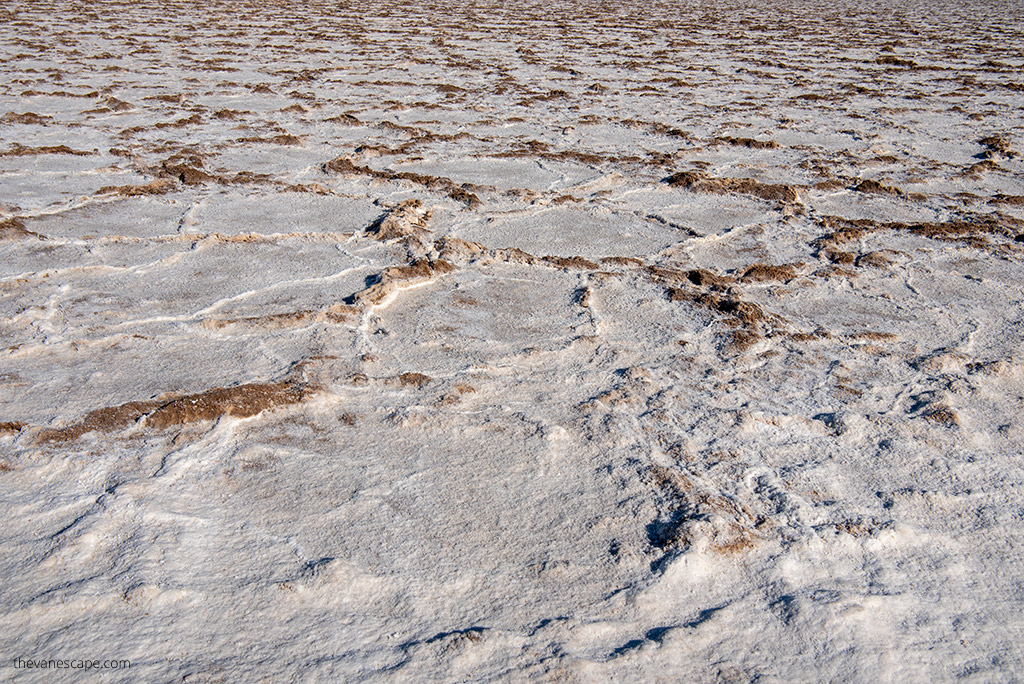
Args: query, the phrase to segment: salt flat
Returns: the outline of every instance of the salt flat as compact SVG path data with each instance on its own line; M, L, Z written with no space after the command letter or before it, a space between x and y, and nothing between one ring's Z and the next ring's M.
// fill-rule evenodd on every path
M144 2L9 3L0 8L0 495L7 516L0 537L4 680L188 681L1016 681L1024 669L1024 288L1024 28L1017 5L999 1L614 3ZM87 674L15 668L13 659L130 659L131 668Z

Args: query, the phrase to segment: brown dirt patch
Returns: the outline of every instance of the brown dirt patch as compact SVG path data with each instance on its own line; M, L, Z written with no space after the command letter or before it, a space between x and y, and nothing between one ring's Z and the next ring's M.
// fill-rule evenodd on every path
M193 185L218 181L216 177L202 170L203 162L202 158L196 155L184 157L176 155L161 162L158 172L161 176L175 178L185 185Z
M350 296L345 302L357 306L373 305L378 304L385 300L403 285L429 280L437 275L441 275L454 271L455 266L444 260L432 260L425 258L414 259L409 265L388 267L376 277L375 281L364 289Z
M8 421L6 422L0 422L0 435L10 435L18 433L21 429L25 427L27 423L16 421Z
M692 269L685 272L685 276L686 280L695 285L708 288L715 290L724 290L734 283L734 279L728 276L719 275L705 269Z
M422 373L410 372L400 374L397 378L397 380L400 386L408 387L421 388L432 381L432 378Z
M323 163L322 168L325 172L329 172L353 175L361 175L388 181L405 180L445 194L455 200L463 203L469 208L476 208L482 204L478 197L467 189L467 184L459 186L449 178L408 172L378 171L366 166L358 165L343 156Z
M799 194L795 186L783 184L766 184L753 179L711 177L700 171L684 171L671 175L664 181L673 187L681 187L692 191L719 194L733 193L749 195L761 199L786 203L794 203L800 200Z
M858 192L872 194L881 194L897 196L903 196L905 193L899 188L882 184L874 180L869 179L862 181L853 188Z
M340 323L350 321L359 314L359 308L342 304L336 304L324 310L307 310L268 315L228 319L206 319L201 324L204 328L218 330L237 327L264 330L273 330L300 327L316 323Z
M848 339L856 341L865 340L883 342L896 342L898 338L897 334L874 331L865 331L863 332L855 333L848 336Z
M772 265L761 263L755 263L744 269L740 275L740 279L747 282L788 281L797 277L796 269L805 265L803 263L799 263L779 265Z
M448 236L445 236L435 241L434 246L438 252L441 259L456 263L474 259L481 256L488 250L480 243L468 241Z
M431 232L427 228L432 212L424 209L420 199L410 199L385 212L366 229L367 234L382 242L401 239L409 237L419 238L427 235Z
M1002 135L993 135L982 138L977 142L987 149L979 156L986 159L994 157L1001 157L1011 159L1017 156L1017 153L1012 149L1010 136Z
M722 296L717 294L680 288L668 288L667 294L670 301L677 302L685 302L698 305L711 311L727 315L740 327L752 330L757 330L759 324L770 318L759 305L731 296Z
M773 140L762 141L746 137L735 137L727 136L718 138L714 141L716 142L753 149L776 149L781 146Z
M252 136L239 138L236 142L243 143L271 144L289 146L298 146L302 144L302 138L298 136L289 134L279 134L279 135L267 137Z
M541 260L555 267L568 270L596 270L600 267L595 263L582 257L576 256L572 257L544 256Z
M889 255L893 252L887 250L869 252L861 255L856 260L855 265L859 267L871 267L881 269L885 269L891 266L895 263Z
M599 260L604 264L613 266L636 267L643 266L643 262L641 259L630 257L623 257L613 256L611 257L603 257Z
M929 408L921 414L924 419L942 426L954 428L959 428L962 424L958 413L950 407L944 404L940 404Z
M272 408L299 403L322 391L320 385L304 385L288 382L274 383L254 383L224 388L216 388L176 398L129 402L118 406L99 409L88 413L82 421L64 428L43 430L36 439L42 443L68 442L92 431L109 432L124 428L144 419L147 426L160 429L172 426L218 419L223 416L250 417Z
M1005 204L1017 206L1024 206L1024 196L1018 195L1007 195L1000 193L993 197L990 201L997 204Z
M176 187L176 183L172 180L168 179L156 179L150 183L142 185L103 186L94 193L98 195L105 194L113 194L128 197L165 194L171 191Z
M299 403L322 391L321 387L314 385L305 386L286 382L272 384L256 383L227 388L217 388L177 399L161 407L146 417L146 424L158 428L216 419L225 415L241 418L250 417L275 407Z
M0 157L12 157L29 156L49 154L81 156L89 156L95 154L95 152L72 149L66 145L31 147L15 143L7 150L0 153Z
M53 121L52 117L37 114L33 112L15 113L17 112L9 112L0 117L0 124L24 124L29 125L33 124L40 125L46 125L48 122Z
M27 230L22 220L18 217L11 217L6 219L0 220L0 240L13 240L34 237L42 237L37 233Z

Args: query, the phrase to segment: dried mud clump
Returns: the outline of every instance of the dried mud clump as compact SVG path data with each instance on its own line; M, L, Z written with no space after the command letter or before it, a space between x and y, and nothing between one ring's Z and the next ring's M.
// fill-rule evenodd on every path
M708 288L714 290L726 290L734 281L731 277L719 275L705 269L692 269L685 272L685 276L686 280L695 285Z
M797 277L796 269L801 267L805 264L800 263L777 265L772 265L760 263L755 263L743 270L739 277L742 281L751 282L781 281L785 282L793 279Z
M874 180L869 179L862 181L854 187L854 191L870 194L881 194L897 196L903 196L905 193L899 188L882 184Z
M22 428L26 427L26 423L17 421L8 421L6 422L0 422L0 436L12 435L18 433Z
M938 223L923 223L899 227L904 227L916 234L938 240L967 242L973 246L982 247L989 245L984 235L996 235L1014 239L1017 233L1024 225L1024 220L1002 215L974 216L968 219L959 219Z
M858 258L856 254L840 249L847 244L858 241L870 233L885 230L906 231L936 240L963 242L973 247L982 248L993 247L987 236L999 236L1013 241L1024 226L1024 220L998 213L984 215L970 215L939 223L923 223L911 224L899 222L882 223L866 219L846 219L834 216L824 216L820 221L823 226L832 230L811 243L816 250L815 256L829 259L832 263L883 266L880 260L870 253Z
M480 243L468 241L462 239L449 236L445 236L435 241L434 246L438 253L441 259L454 263L460 263L478 258L487 252L486 248Z
M572 150L551 151L547 144L536 140L530 140L516 149L491 155L494 158L517 158L534 157L552 161L573 161L589 165L597 165L610 160L605 157L597 154Z
M35 237L40 237L38 234L26 229L22 220L17 217L12 217L0 220L0 240L14 240Z
M728 136L716 138L716 142L753 149L778 149L780 146L776 141L772 140L763 141L745 137L735 137Z
M820 328L810 333L795 333L790 335L790 339L796 342L809 342L834 339L832 335L827 329Z
M27 112L21 113L9 112L0 117L0 125L7 124L44 125L49 122L53 121L52 117L37 114L33 112Z
M302 138L298 136L290 134L279 134L279 135L267 137L253 136L239 138L237 142L242 143L274 144L288 146L298 146L302 144Z
M893 253L889 250L882 250L865 253L856 258L855 265L858 267L871 267L881 269L885 269L891 267L895 262L889 255Z
M812 276L819 278L826 279L837 278L851 280L858 277L858 273L849 269L844 268L841 266L832 264L818 269L813 272Z
M96 110L90 110L99 112L108 111L120 113L135 109L135 105L117 98L108 94L101 101L101 107Z
M191 116L178 119L174 121L155 123L154 128L163 130L167 129L184 128L193 125L202 124L202 117L198 114L192 114Z
M399 375L396 379L399 385L405 387L412 387L418 389L423 387L432 381L431 377L421 373L411 372L406 372Z
M727 343L723 345L723 349L727 352L732 353L741 353L746 351L753 347L763 340L765 337L758 332L742 329L731 332L727 339Z
M983 174L988 172L1003 171L1004 169L995 162L990 159L986 159L973 164L960 175L976 180L982 178Z
M252 183L261 183L269 181L270 177L264 174L257 174L247 171L238 172L232 176L211 174L203 170L204 163L202 157L197 154L177 154L162 162L157 168L151 170L157 175L164 178L173 178L186 185L199 185L207 183L216 183L224 185Z
M612 256L608 257L603 257L599 260L604 264L612 266L633 267L638 267L643 266L643 261L640 259L632 257L627 257Z
M751 330L757 330L760 324L766 321L770 318L759 305L739 299L734 296L724 296L713 293L697 291L679 288L669 288L668 293L669 300L675 302L685 302L698 305L711 311L727 315L733 325Z
M364 124L356 117L350 114L342 114L337 116L325 119L326 122L336 123L348 126L360 126Z
M536 257L516 247L493 249L490 254L498 261L509 263L529 265L535 265L539 262Z
M878 65L903 67L908 68L916 68L918 65L911 60L906 60L891 55L887 55L878 58L875 60Z
M149 184L140 185L102 186L95 194L99 195L110 194L128 197L132 197L150 195L160 195L165 194L173 190L176 186L175 182L169 179L156 179Z
M274 383L256 383L227 388L218 388L176 399L146 416L146 424L158 428L216 419L226 415L239 418L251 417L271 408L299 403L322 391L318 385L302 385L286 382Z
M785 203L794 203L799 202L800 198L798 191L794 186L783 184L766 184L753 179L711 177L700 171L686 171L675 173L664 180L672 187L681 187L692 191L716 194L734 193L743 194L770 201L775 201Z
M854 263L856 256L839 249L850 243L858 241L871 232L885 229L884 225L868 220L850 220L832 216L824 216L820 221L823 226L831 231L813 241L812 245L816 250L816 256L829 258L834 263ZM838 254L840 258L832 258ZM841 255L848 255L848 259Z
M160 163L159 172L161 176L175 178L182 183L188 185L194 185L217 181L218 179L202 170L203 160L199 157L194 155L186 157L176 155Z
M403 202L397 206L386 211L366 229L367 233L377 240L384 242L409 238L420 238L429 234L428 225L432 212L423 208L422 202L417 199L411 199Z
M425 187L431 190L444 193L454 200L461 202L471 209L479 207L482 203L477 196L468 190L466 185L458 185L449 178L408 172L379 171L366 166L357 165L345 157L339 157L322 164L321 168L325 173L330 172L344 174L368 176L379 180L392 181L405 180Z
M930 422L946 427L953 428L957 428L961 427L961 421L958 413L950 407L944 404L940 404L927 408L920 416Z
M1024 196L1018 195L1007 195L1000 193L998 193L989 201L995 204L1003 204L1017 206L1024 206Z
M766 335L775 335L778 329L787 325L785 320L767 312L755 303L745 300L736 285L736 279L729 276L720 276L703 269L694 269L684 272L657 266L649 266L645 269L652 281L664 287L667 298L673 302L683 302L706 310L718 316L721 323L732 329L725 334L722 350L731 353L742 353L764 339ZM796 278L795 266L773 267L755 263L753 273L768 275L784 274Z
M160 429L172 426L218 419L223 416L242 418L251 417L271 408L299 403L322 391L320 385L304 385L288 382L274 383L255 383L226 388L218 388L170 399L129 402L118 406L99 409L91 412L80 422L63 428L43 430L36 439L40 444L71 441L89 432L110 432L127 427L144 419L147 426Z
M10 157L31 156L48 154L80 156L89 156L95 152L72 149L66 145L31 147L15 143L8 150L0 152L0 157Z
M384 269L368 287L350 296L346 301L349 305L364 306L373 306L383 302L404 286L423 282L436 276L441 275L454 271L455 267L449 262L442 260L431 260L427 258L418 258L404 266L394 266Z
M664 551L684 550L699 544L706 546L707 550L717 554L730 555L751 549L763 538L761 532L770 522L762 516L757 516L747 507L721 495L700 490L690 478L684 474L656 465L646 473L644 479L658 491L662 492L675 502L676 509L646 526L647 538L651 546Z
M852 252L840 250L825 250L818 253L818 256L828 259L831 263L841 265L852 265L856 263L857 259L857 255Z
M898 336L896 334L876 331L865 331L863 332L855 333L848 336L851 341L866 341L889 342L894 342L898 340Z
M596 270L600 267L595 263L582 257L576 256L572 257L546 256L541 260L557 268L569 270Z
M713 290L724 291L730 286L735 283L735 279L730 276L718 275L706 269L692 269L684 271L649 264L645 269L651 280L660 285L669 286L676 284L685 284L689 283L697 286Z
M1008 159L1016 158L1017 154L1011 147L1011 141L1009 137L1004 135L993 135L980 139L978 143L987 149L977 156L983 159L989 159L995 157L1000 157Z
M89 412L82 421L64 428L43 430L37 437L37 441L41 443L61 442L72 441L89 432L109 432L126 427L136 422L151 412L157 410L163 402L152 400L153 401L131 402L113 407L108 407Z
M309 310L289 312L277 314L229 319L205 319L201 324L203 328L217 330L236 328L266 330L274 330L299 327L317 323L343 323L351 320L360 313L358 308L343 304L335 304L323 310Z

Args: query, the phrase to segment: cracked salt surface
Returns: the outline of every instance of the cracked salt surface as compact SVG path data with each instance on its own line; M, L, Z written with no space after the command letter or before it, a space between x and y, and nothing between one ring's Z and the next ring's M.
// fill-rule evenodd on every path
M381 680L750 681L1014 679L1022 669L1024 326L1021 22L1012 4L913 2L894 5L751 2L694 6L550 5L260 6L240 1L202 6L141 2L66 10L40 2L0 10L0 498L9 514L0 539L2 650L9 658L128 658L131 670L103 672L109 681ZM16 669L5 663L11 681L51 681L52 671Z

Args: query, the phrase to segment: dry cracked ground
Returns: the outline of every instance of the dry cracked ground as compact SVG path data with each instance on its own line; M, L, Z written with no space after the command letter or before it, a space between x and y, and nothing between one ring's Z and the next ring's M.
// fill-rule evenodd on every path
M1024 22L1011 1L609 3L141 2L7 2L0 5L0 494L6 514L0 544L4 679L48 682L53 673L12 668L10 658L125 658L132 670L99 674L106 681L757 681L1014 680L1024 669L1024 429Z

